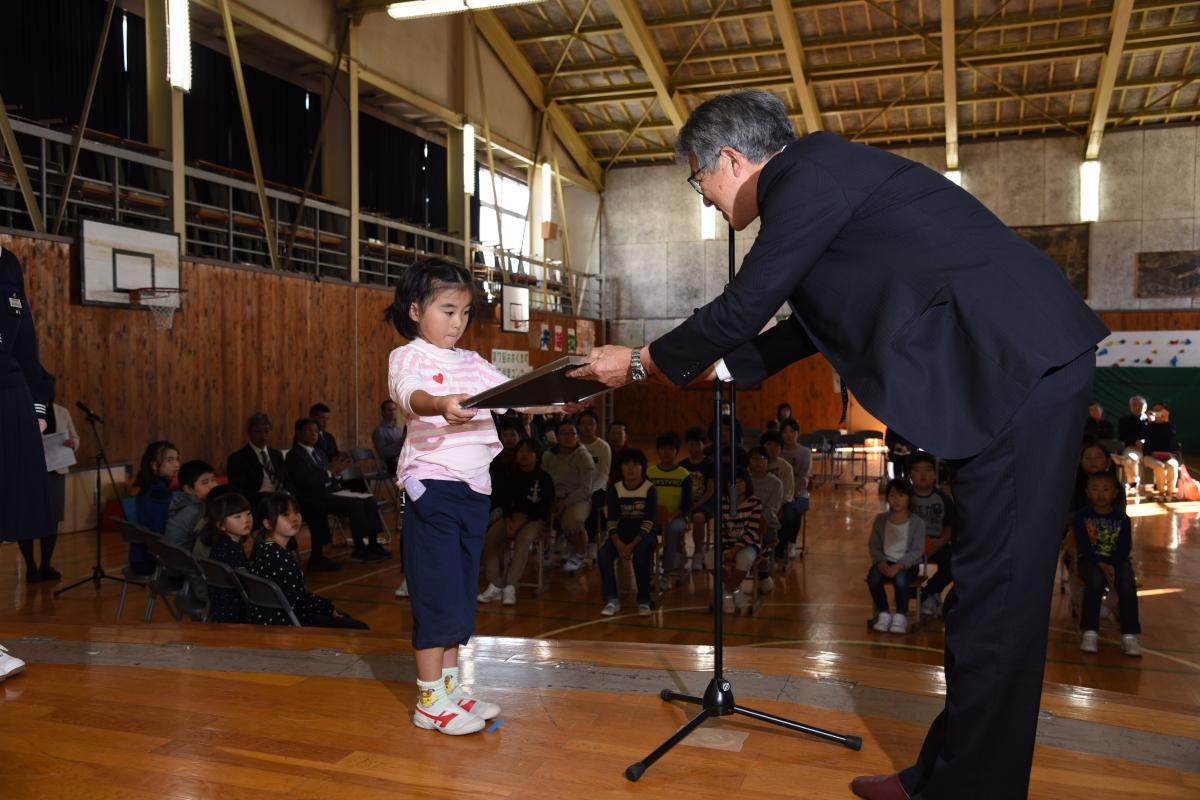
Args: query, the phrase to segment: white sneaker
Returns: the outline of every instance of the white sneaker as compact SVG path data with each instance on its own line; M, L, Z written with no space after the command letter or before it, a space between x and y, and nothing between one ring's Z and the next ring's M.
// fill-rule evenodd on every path
M878 613L876 622L873 626L873 630L880 632L888 632L890 627L892 616L888 611L882 611Z
M612 616L616 614L620 611L620 604L619 600L609 600L605 605L600 612L602 616Z
M895 634L905 634L907 631L907 619L906 615L899 613L892 614L888 632Z
M734 607L739 610L745 610L751 607L753 602L750 595L739 587L733 594Z
M505 606L515 606L516 602L516 587L512 585L503 587L502 593L503 591L502 604Z
M644 617L649 616L653 613L650 604L638 604L638 616Z
M770 576L766 576L759 579L759 592L762 594L768 594L772 592L774 587L773 578Z
M8 650L2 645L0 645L0 682L24 671L26 665L25 662L9 654Z
M1081 651L1089 653L1098 653L1098 631L1087 630L1082 632L1080 646Z
M722 609L723 613L730 614L735 611L734 594L726 593L723 598L722 605Z
M496 704L487 702L465 694L460 687L455 690L455 696L451 698L456 705L465 710L484 720L494 719L500 715L502 709Z
M792 561L796 559L797 553L797 546L793 543L788 543L786 550L786 557L788 561Z
M1132 657L1140 657L1142 653L1139 637L1135 634L1123 634L1121 637L1121 647L1125 655Z
M477 601L481 603L490 603L499 600L503 597L503 590L493 584L489 584L485 590L477 596Z
M921 616L927 616L932 617L940 614L941 607L941 603L939 599L936 595L929 595L921 602L920 609Z
M407 585L407 580L405 579L399 587L395 591L394 596L400 598L404 598L409 597L409 591Z
M428 709L422 709L419 702L414 710L413 725L419 728L433 730L449 735L465 735L481 731L486 725L485 720L466 709L445 701Z
M583 559L578 556L573 554L567 558L562 567L563 571L568 574L573 574L583 567Z

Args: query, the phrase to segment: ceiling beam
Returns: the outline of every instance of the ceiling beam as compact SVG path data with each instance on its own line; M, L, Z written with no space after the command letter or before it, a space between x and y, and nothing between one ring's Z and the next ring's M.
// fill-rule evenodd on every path
M941 47L943 58L943 102L946 152L945 161L947 170L958 170L957 73L955 37L955 0L940 0L941 20Z
M812 86L806 78L803 63L803 53L798 25L790 0L772 0L775 21L785 54L794 89L798 98L807 132L815 132L823 129L820 113Z
M578 133L559 104L547 98L543 83L495 14L489 10L473 14L477 28L525 94L538 110L545 112L555 135L563 144L572 158L584 172L591 184L594 191L602 191L604 184L603 171L589 148Z
M1133 0L1116 0L1111 17L1109 46L1102 63L1092 107L1092 115L1089 127L1085 156L1088 160L1098 158L1118 69L1124 47L1134 3Z
M651 33L647 28L636 0L609 0L609 7L618 20L627 39L651 85L658 103L677 130L684 125L689 112L681 96L668 86L668 75L665 64Z

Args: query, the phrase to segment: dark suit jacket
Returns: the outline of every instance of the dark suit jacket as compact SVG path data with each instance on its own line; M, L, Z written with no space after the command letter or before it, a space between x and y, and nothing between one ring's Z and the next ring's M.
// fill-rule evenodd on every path
M814 133L792 143L761 170L757 192L762 227L737 276L720 296L650 346L654 363L672 382L683 386L721 357L742 385L755 384L793 362L818 352L826 356L866 409L910 442L950 459L978 454L1005 425L1043 374L1076 358L1107 334L1107 329L1076 293L1053 262L1006 227L975 198L934 171L885 151L851 143L829 133ZM763 334L758 333L786 301L793 316Z
M263 481L263 468L254 449L249 443L234 453L227 458L226 471L230 485L234 486L248 501L254 502L258 495ZM276 476L286 489L289 484L285 468L284 456L281 451L268 447L267 452Z
M327 463L332 462L339 452L336 439L333 435L325 431L320 431L318 439L315 448L322 451L326 458Z
M321 461L321 465L317 464L301 445L293 444L285 459L285 468L288 479L297 497L302 501L310 499L316 500L338 489L337 482L328 473L328 463L322 450L314 445L313 454Z

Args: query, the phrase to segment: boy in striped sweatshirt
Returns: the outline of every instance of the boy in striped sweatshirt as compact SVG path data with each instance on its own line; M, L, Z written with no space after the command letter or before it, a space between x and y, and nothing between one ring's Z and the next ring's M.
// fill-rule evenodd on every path
M637 586L638 616L651 615L650 596L653 562L656 545L655 526L657 497L655 485L645 477L647 458L641 450L625 449L619 453L616 462L623 478L608 488L607 541L599 548L597 558L606 602L601 612L602 616L611 616L621 611L615 570L618 558L631 559Z

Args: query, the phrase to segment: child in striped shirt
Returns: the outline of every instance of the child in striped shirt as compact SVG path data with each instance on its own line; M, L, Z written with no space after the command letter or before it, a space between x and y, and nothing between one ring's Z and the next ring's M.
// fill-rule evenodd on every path
M473 278L464 267L437 258L416 263L403 274L386 316L409 343L392 351L389 358L389 388L391 397L408 422L408 432L398 461L397 478L406 491L403 546L404 570L413 613L413 640L419 693L412 720L415 726L453 735L476 733L501 712L498 706L464 694L458 679L458 646L466 644L474 630L476 594L481 555L489 519L491 484L489 466L502 447L490 412L464 408L459 404L469 397L506 382L507 378L475 352L455 347L473 316Z
M723 598L723 613L731 613L737 608L747 607L750 603L749 593L754 590L749 573L757 561L761 546L761 529L764 505L753 493L753 487L745 468L738 467L734 473L733 486L736 490L737 506L731 512L728 486L722 501L722 523L721 542L723 585L727 588L738 584L732 592L727 591ZM704 557L707 569L714 569L714 550L710 550Z

